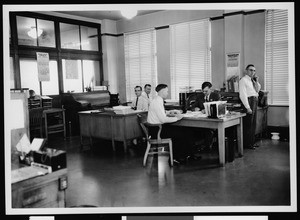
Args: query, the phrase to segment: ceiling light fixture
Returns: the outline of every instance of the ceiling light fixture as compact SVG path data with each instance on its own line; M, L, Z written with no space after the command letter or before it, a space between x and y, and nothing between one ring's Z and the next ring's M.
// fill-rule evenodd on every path
M43 30L38 28L38 29L35 27L31 27L31 29L27 32L28 36L30 36L32 38L37 39L35 38L40 37L43 32Z
M137 10L135 9L122 9L121 12L122 16L128 19L130 19L136 16L137 14Z

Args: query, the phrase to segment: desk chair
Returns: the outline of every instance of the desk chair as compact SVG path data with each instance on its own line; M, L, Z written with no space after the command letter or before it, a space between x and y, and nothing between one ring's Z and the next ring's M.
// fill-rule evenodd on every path
M143 166L147 165L146 164L147 159L148 155L157 154L159 154L160 153L159 148L163 149L162 150L161 152L164 152L164 148L163 146L164 144L168 144L169 148L170 162L171 166L173 166L173 154L172 143L172 139L170 138L161 139L160 135L162 130L162 124L151 124L147 122L146 117L139 114L137 114L139 122L140 125L146 137L147 142L147 146L144 157L143 162ZM159 127L158 133L157 135L157 139L151 139L151 135L150 137L148 130L148 127ZM150 150L152 146L158 146L158 151L156 152L150 152Z
M29 109L29 117L30 125L29 123L30 131L30 135L31 139L34 139L32 138L36 136L34 135L36 131L39 131L39 137L43 138L43 112L44 108L42 107L37 107L39 108L35 108Z

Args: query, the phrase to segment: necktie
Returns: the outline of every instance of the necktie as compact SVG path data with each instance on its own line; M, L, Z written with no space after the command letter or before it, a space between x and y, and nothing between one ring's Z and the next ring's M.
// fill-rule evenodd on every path
M147 92L147 96L149 100L149 94Z
M253 78L251 80L254 88L256 92L260 92L258 90L257 82L255 82Z
M136 100L135 109L137 109L138 101L139 96L138 98L137 96Z
M208 95L205 96L205 101L208 102L209 102Z

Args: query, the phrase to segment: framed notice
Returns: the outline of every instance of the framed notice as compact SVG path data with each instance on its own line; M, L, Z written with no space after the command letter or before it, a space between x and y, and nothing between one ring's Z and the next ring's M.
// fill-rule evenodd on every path
M41 81L50 81L50 76L49 59L49 55L48 53L36 52L37 56L37 60L38 76L38 80Z
M239 77L240 75L240 53L227 53L226 56L226 78L227 80L232 78L235 77Z

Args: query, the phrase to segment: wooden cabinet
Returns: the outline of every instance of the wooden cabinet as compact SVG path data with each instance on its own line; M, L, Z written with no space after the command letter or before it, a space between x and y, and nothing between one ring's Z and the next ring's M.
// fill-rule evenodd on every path
M266 133L267 127L267 118L268 106L264 106L266 107L258 107L257 109L257 113L256 126L255 135L262 135L265 131Z
M18 182L12 183L12 208L37 208L66 207L66 200L65 191L67 183L67 169L62 169L52 173L23 180Z

